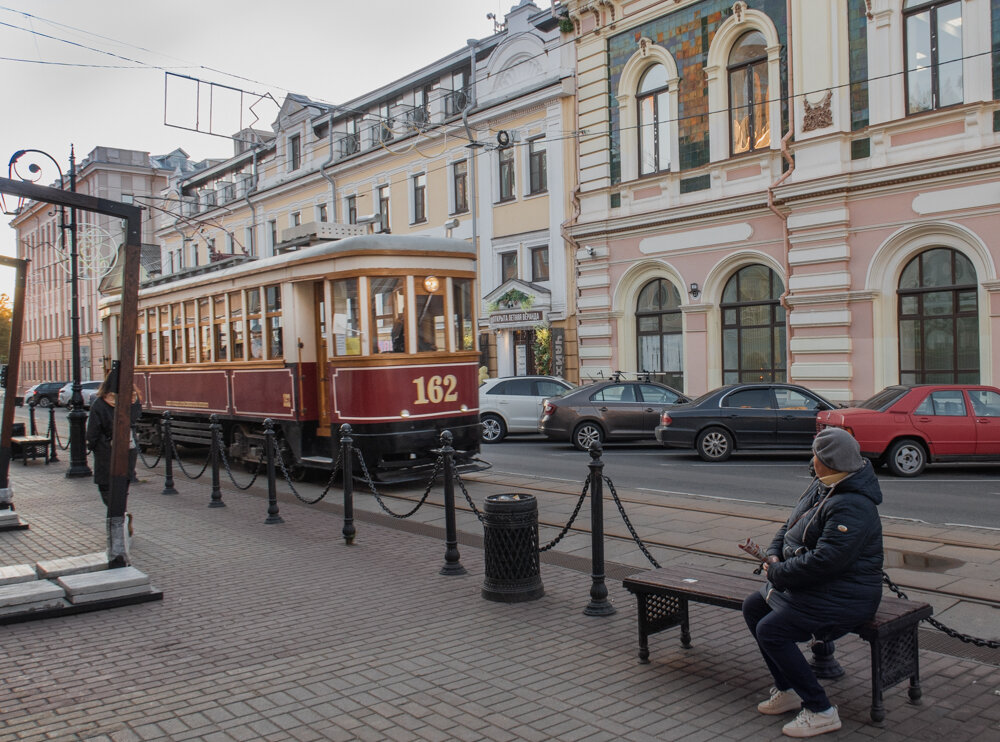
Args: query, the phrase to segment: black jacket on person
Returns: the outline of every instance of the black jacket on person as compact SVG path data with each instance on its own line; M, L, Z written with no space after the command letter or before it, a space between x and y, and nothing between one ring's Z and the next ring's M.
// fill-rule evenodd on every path
M769 583L765 596L772 608L785 607L807 615L819 625L839 626L848 630L870 618L877 609L881 598L883 555L882 532L877 506L882 502L882 495L871 464L866 460L864 467L828 488L816 479L803 495L785 524L777 533L766 554L779 556L780 562L768 566L767 574Z
M94 456L93 474L95 483L102 489L109 489L111 481L111 444L114 428L115 407L107 403L103 398L97 397L92 403L87 423L86 440L88 449L93 452ZM140 402L133 402L130 408L130 421L133 425L141 416L142 408Z

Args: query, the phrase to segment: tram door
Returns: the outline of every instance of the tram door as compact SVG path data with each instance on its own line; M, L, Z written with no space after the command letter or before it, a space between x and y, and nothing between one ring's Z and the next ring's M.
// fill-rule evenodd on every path
M328 352L327 329L327 315L324 282L314 282L314 324L316 336L316 352L317 390L319 419L317 434L325 436L330 436L329 393L327 375Z

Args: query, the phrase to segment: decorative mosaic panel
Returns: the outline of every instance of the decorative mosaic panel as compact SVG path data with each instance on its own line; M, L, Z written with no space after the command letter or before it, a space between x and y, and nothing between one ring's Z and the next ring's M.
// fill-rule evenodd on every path
M708 189L711 185L710 175L706 173L704 174L680 180L679 189L682 194Z
M866 5L865 0L848 0L848 20L851 120L852 130L858 130L869 126L867 27Z
M624 66L637 49L638 38L646 37L666 49L677 63L679 77L678 104L679 169L683 170L703 166L709 162L708 91L704 73L709 47L716 30L732 13L733 0L703 0L670 13L610 38L608 42L609 98L611 125L611 182L620 182L620 112L615 98ZM780 65L781 69L780 92L782 99L782 132L787 131L788 112L787 107L786 0L747 0L748 7L766 14L775 26L782 46Z

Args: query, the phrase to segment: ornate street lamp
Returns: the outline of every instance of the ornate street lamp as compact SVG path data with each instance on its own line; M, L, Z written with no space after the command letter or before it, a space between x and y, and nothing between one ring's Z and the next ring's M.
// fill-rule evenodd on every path
M76 208L70 207L70 225L66 225L64 207L60 206L60 224L62 249L65 254L65 230L69 228L70 238L71 316L72 380L69 418L70 434L70 461L66 476L71 478L91 476L92 472L88 466L85 439L85 429L87 414L83 409L81 389L81 360L79 326L79 287ZM24 149L14 153L9 162L9 177L36 183L43 178L42 168L34 158L28 157L27 178L18 168L18 162L24 155L40 155L49 159L55 166L59 174L60 189L64 189L64 176L58 161L46 152L36 149ZM75 152L71 144L70 161L70 192L76 192Z

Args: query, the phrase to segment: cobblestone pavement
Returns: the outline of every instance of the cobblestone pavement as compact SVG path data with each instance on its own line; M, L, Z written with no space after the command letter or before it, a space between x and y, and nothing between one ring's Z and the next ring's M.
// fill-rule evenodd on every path
M650 665L637 664L634 601L615 578L607 583L618 613L606 618L584 617L591 581L588 571L543 563L544 598L513 605L482 600L483 552L463 542L461 557L467 576L441 577L445 544L437 537L396 526L365 512L372 497L359 494L357 542L348 548L340 536L342 521L333 508L281 501L282 525L265 525L266 501L258 494L225 491L226 508L210 509L208 476L192 483L178 476L176 497L160 495L161 479L134 486L129 503L137 524L132 559L165 594L163 602L6 626L0 644L0 740L778 740L783 719L760 716L753 707L766 693L770 679L737 611L692 606L694 648L683 650L675 633L652 637ZM886 722L879 727L868 722L869 647L853 636L837 646L848 675L827 685L845 726L825 739L982 740L1000 737L1000 666L922 650L923 705L908 704L905 682L886 692ZM66 457L58 464L11 465L15 504L31 530L0 533L0 564L15 564L103 549L103 508L91 481L65 479Z

